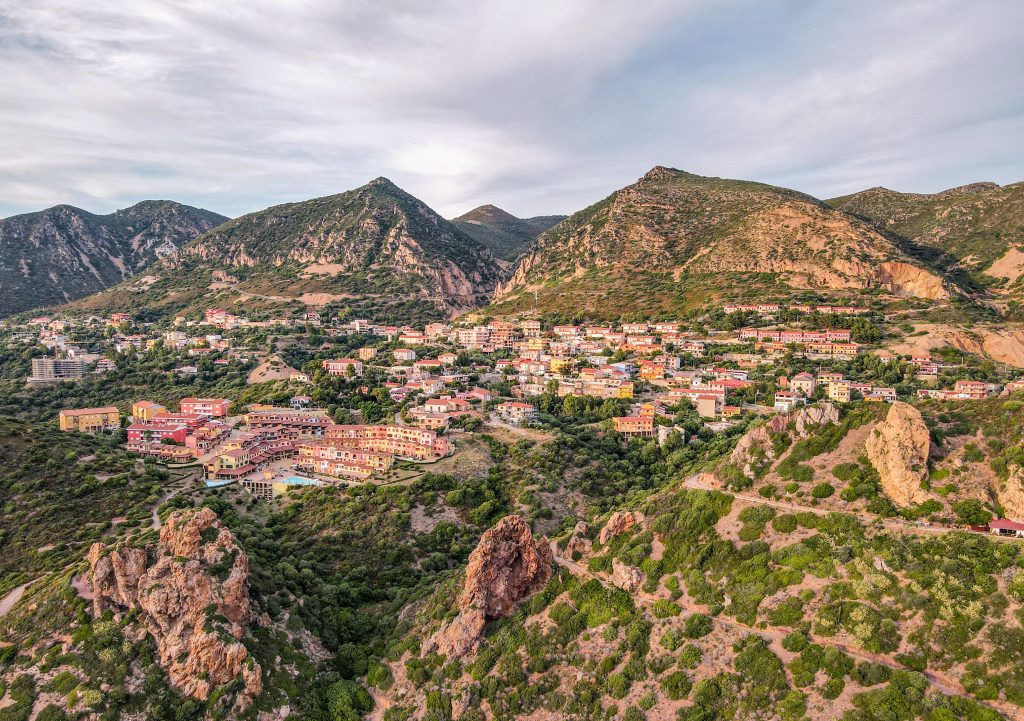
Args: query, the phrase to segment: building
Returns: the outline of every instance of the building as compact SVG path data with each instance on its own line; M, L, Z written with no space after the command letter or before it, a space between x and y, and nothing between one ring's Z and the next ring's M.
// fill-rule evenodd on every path
M955 397L977 400L983 400L988 397L989 393L988 384L982 381L958 380L954 386L953 392Z
M374 358L378 353L377 348L368 346L358 349L357 354L358 358L362 361L368 361Z
M32 374L29 380L33 383L43 383L60 382L79 379L85 375L85 361L80 358L44 358L32 358Z
M408 362L415 361L417 356L414 350L403 348L398 348L393 351L392 354L396 362Z
M534 422L538 419L538 412L536 407L531 404L513 401L500 403L495 409L500 418L505 421L517 425L522 425Z
M59 426L62 431L77 431L85 433L95 433L107 430L115 430L120 428L120 413L116 406L61 410L59 416Z
M628 438L637 437L653 437L655 434L655 424L653 415L638 415L634 416L617 417L613 419L615 431Z
M804 399L792 392L784 391L780 391L775 394L774 401L774 409L779 412L783 413L787 413L796 406L803 403Z
M799 393L806 397L810 397L814 394L816 387L816 381L813 375L807 372L802 372L795 375L790 382L790 387L793 393Z
M1019 522L1007 519L997 519L989 522L990 533L995 535L1020 538L1024 538L1024 523Z
M335 445L346 446L387 453L407 460L428 461L444 457L450 453L451 447L447 439L438 435L435 431L407 426L387 425L333 425L327 429L327 440Z
M187 428L184 424L155 422L156 423L135 423L127 427L127 438L128 442L164 443L166 441L172 441L177 444L184 444L187 436Z
M213 418L227 417L231 403L230 399L216 398L190 398L183 398L180 403L180 412L184 414L191 414L205 416Z
M849 402L851 399L851 389L850 382L846 380L833 380L828 383L827 390L827 394L829 399L836 402Z
M166 412L166 407L157 403L145 400L139 400L132 403L131 413L132 417L137 421L146 423L151 422L160 414Z
M340 359L332 359L324 361L324 368L330 376L362 376L363 372L363 365L361 361L350 358L342 358Z

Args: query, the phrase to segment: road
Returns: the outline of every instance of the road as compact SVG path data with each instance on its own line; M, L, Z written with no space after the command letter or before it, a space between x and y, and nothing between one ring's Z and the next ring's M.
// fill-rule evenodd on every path
M894 670L909 670L905 666L884 655L872 653L813 633L807 633L809 640L821 646L831 646L855 659L884 665ZM720 614L713 617L714 623L724 625L746 633L758 635L769 643L777 654L786 652L782 648L782 640L789 634L789 630L777 628L759 628L748 625L730 616ZM551 547L554 562L579 578L596 580L606 588L613 589L619 588L602 575L593 572L576 562L562 556L556 542L552 540ZM941 672L926 670L921 674L935 687L946 695L970 697L958 680ZM1024 720L1024 713L1020 708L998 700L988 701L973 699L978 702L1013 719ZM675 601L689 613L708 613L708 608L695 604L686 593ZM630 592L633 600L643 606L649 606L661 598L641 590Z

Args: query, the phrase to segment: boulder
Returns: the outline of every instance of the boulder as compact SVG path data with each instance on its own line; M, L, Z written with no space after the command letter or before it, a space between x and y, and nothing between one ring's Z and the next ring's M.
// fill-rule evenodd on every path
M639 525L642 525L645 519L642 513L634 511L627 512L615 511L609 518L607 522L600 532L598 539L599 543L603 545L613 538Z
M551 578L553 567L552 551L546 538L534 540L530 527L522 517L513 515L505 517L483 534L477 546L471 554L467 565L464 586L458 602L459 615L435 634L431 646L440 653L450 658L463 656L475 647L487 621L512 615L520 602L542 588Z
M234 700L239 711L249 706L262 689L261 670L240 641L250 623L255 621L248 594L248 557L210 508L174 511L162 528L151 564L146 550L135 548L108 549L101 543L94 543L88 554L94 614L98 616L107 608L117 611L137 609L145 631L155 640L160 665L166 671L172 685L184 695L205 700L215 688L241 678L241 687Z
M643 574L639 569L625 564L615 557L612 561L612 583L621 589L632 592L639 588L643 582Z
M870 433L865 444L865 451L870 461L879 474L883 491L897 506L907 506L923 502L928 496L922 485L928 474L927 463L930 446L929 431L918 409L907 403L898 401L892 404L884 421L877 423Z

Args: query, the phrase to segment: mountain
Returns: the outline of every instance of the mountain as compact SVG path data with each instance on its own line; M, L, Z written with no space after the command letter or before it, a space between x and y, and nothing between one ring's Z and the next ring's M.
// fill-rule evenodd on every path
M518 261L510 278L497 289L495 312L518 311L537 305L547 310L608 316L681 312L705 303L710 299L765 299L810 292L826 292L854 296L866 293L939 299L950 296L942 278L909 256L898 242L866 222L839 211L810 196L794 191L759 183L699 176L658 166L637 181L544 232Z
M565 219L566 216L556 215L521 219L495 206L487 204L479 207L451 221L454 225L489 249L495 257L509 261L515 260L523 249L540 234Z
M384 318L411 320L445 316L454 311L475 307L488 298L502 273L501 263L493 258L488 250L424 204L382 177L359 188L331 196L276 206L237 218L203 235L153 267L145 283L128 283L88 300L82 307L111 309L140 306L152 312L179 312L215 306L249 309L298 303L309 305L342 304L354 312Z
M0 220L0 294L6 299L0 315L6 315L42 306L63 303L97 292L124 280L158 259L175 253L181 245L227 220L223 215L169 201L149 200L107 215L96 215L69 205L60 205L38 212L14 216Z
M869 221L888 232L918 246L933 258L932 264L952 272L959 271L968 275L978 286L987 288L996 294L1024 295L1024 286L1020 281L1024 268L1024 182L1002 187L994 183L986 182L967 185L932 194L904 193L878 187L827 201L829 205Z

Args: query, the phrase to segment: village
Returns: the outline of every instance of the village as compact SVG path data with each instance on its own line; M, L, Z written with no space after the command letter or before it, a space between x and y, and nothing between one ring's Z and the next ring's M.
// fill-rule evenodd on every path
M687 330L674 321L631 322L619 325L549 324L538 319L511 321L466 316L453 323L430 323L421 328L377 325L367 320L334 320L312 308L294 318L250 321L218 309L207 310L202 319L177 318L172 328L148 326L121 312L104 319L32 319L10 330L8 344L39 344L50 352L32 359L31 386L71 383L87 376L113 372L119 358L140 357L159 346L181 357L173 372L185 377L198 375L200 360L217 366L244 363L251 368L250 383L272 380L293 390L286 403L239 403L228 397L182 397L174 404L139 398L129 404L61 409L58 420L61 430L89 433L123 431L128 451L177 467L196 467L208 486L239 484L257 497L269 498L300 485L399 481L413 471L459 452L459 436L478 429L514 431L544 425L539 400L579 397L612 404L608 428L626 439L652 439L662 444L675 433L685 442L692 432L677 421L686 414L712 433L724 432L746 417L784 414L812 401L890 403L898 399L977 400L1024 389L1024 381L1009 373L1002 383L957 376L964 368L927 354L898 356L879 346L857 342L850 327L815 327L775 321L775 314L812 314L813 319L871 318L869 310L851 306L781 306L769 305L722 307L724 317L756 323L732 329ZM288 339L335 337L359 340L350 356L318 358L294 368L238 342L238 333L253 329L289 333ZM343 392L365 396L383 388L397 411L383 423L333 417L313 389L330 379L342 382ZM841 369L852 361L871 359L874 368L899 368L900 382L883 384L846 375ZM70 339L77 326L107 327L103 340L84 348ZM786 374L795 363L807 370Z

